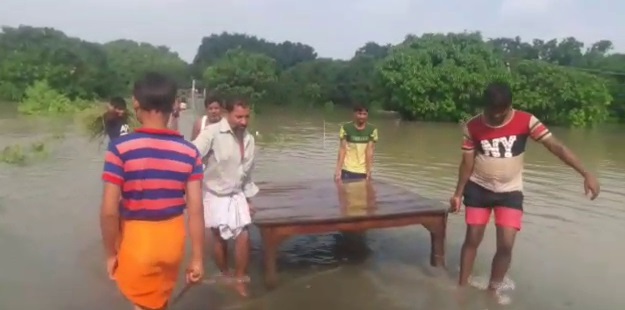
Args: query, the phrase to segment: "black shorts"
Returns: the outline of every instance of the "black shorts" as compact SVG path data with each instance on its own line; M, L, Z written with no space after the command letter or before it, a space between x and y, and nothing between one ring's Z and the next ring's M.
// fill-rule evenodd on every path
M362 180L366 179L366 174L364 173L356 173L345 170L342 170L341 173L341 180Z
M464 198L463 202L466 207L485 208L505 207L523 211L523 204L524 196L522 191L501 192L501 193L491 191L471 181L466 184L463 194Z

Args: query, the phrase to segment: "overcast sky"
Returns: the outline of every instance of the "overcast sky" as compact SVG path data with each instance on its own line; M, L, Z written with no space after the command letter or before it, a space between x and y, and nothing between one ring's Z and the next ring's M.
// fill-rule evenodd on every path
M520 35L524 39L540 38L545 39L574 36L588 44L603 39L611 39L619 52L625 50L625 18L625 0L387 0L0 0L0 24L11 26L26 25L54 27L70 35L93 41L103 42L123 38L169 46L187 61L192 60L202 37L212 33L231 32L243 32L275 41L291 40L310 44L323 57L350 58L356 49L368 41L383 43L395 43L401 41L407 33L442 32L479 30L488 37Z

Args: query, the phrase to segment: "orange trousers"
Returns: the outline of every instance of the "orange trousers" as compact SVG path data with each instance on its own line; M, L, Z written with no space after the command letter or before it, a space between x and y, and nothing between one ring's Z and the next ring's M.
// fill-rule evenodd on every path
M185 226L184 215L164 221L147 221L123 220L121 228L122 233L118 254L118 266L114 276L121 293L134 304L149 309L158 309L166 306L174 289L184 255L185 239Z

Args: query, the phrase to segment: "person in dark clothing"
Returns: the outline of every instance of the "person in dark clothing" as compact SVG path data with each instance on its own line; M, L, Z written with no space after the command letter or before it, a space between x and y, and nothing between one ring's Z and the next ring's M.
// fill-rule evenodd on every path
M110 140L112 140L121 136L129 133L130 129L128 123L128 114L127 107L126 103L124 99L120 97L113 97L107 105L107 110L104 114L103 117L105 124L105 130Z

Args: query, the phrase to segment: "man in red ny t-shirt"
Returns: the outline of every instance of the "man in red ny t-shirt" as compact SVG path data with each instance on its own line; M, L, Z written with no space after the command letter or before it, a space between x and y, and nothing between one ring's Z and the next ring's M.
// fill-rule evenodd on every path
M456 190L450 201L452 211L459 212L461 204L461 197L466 208L466 218L467 228L465 240L462 247L459 286L466 285L472 271L477 250L492 212L494 211L497 234L497 249L492 264L489 289L495 290L500 286L509 268L512 250L516 234L521 228L523 209L522 175L525 146L529 138L544 145L548 150L579 173L584 179L585 191L592 201L598 196L600 189L597 179L585 169L575 155L551 134L548 128L544 125L532 114L512 108L512 94L508 85L500 83L492 83L484 92L485 107L483 112L469 120L464 126L463 158L459 168L459 175Z

